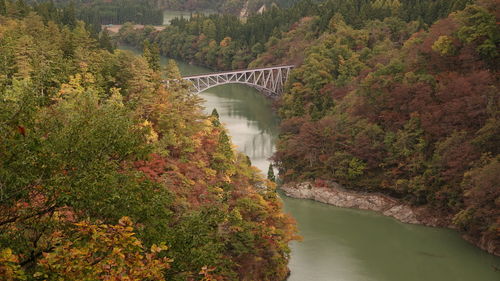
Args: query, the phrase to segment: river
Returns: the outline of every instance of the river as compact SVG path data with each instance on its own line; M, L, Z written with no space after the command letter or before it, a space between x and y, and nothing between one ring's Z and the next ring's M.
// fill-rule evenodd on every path
M494 281L500 280L500 258L489 254L464 241L458 234L452 230L405 224L373 212L340 208L308 200L294 199L283 196L285 211L296 219L303 242L291 242L292 255L289 264L291 272L289 281ZM205 99L205 111L208 115L213 108L217 109L221 120L228 129L233 142L239 150L247 154L255 166L266 172L269 164L268 159L274 151L274 143L277 137L279 120L272 111L270 102L255 90L243 85L223 85L208 90L200 95ZM178 62L182 75L189 75L210 72L209 69ZM162 58L162 64L166 64L166 58ZM121 47L136 52L132 48Z

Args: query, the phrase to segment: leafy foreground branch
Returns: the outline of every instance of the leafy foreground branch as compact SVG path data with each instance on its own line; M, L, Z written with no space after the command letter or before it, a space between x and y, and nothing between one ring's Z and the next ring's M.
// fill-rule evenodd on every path
M152 244L150 251L145 250L141 242L134 234L132 221L127 217L123 217L117 225L111 225L99 223L95 224L85 221L74 224L74 228L67 232L55 231L50 238L56 246L49 253L43 253L43 257L37 261L38 267L33 277L52 280L124 280L122 277L126 277L125 280L159 280L163 275L163 270L168 269L172 260L165 257L160 257L162 251L167 250L168 246ZM0 262L0 271L5 275L6 279L18 279L25 280L28 276L18 264L20 259L9 248L2 251Z

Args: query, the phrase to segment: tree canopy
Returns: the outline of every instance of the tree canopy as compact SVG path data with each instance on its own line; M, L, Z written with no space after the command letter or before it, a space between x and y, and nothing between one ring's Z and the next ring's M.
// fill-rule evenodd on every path
M0 274L11 280L32 280L53 279L76 280L126 278L146 280L219 280L223 279L282 280L288 275L289 241L296 238L293 220L282 213L281 203L274 191L274 185L265 179L256 168L250 166L246 157L234 151L224 127L202 112L199 98L190 94L185 84L179 81L166 88L161 82L162 73L155 44L150 44L143 58L124 51L103 49L82 21L75 20L74 25L48 20L32 11L20 18L9 12L0 19L0 134ZM174 63L169 63L169 73L176 76L179 72Z

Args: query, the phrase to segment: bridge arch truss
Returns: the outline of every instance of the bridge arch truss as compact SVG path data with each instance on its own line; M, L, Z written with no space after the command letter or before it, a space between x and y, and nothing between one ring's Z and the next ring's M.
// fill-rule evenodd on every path
M282 94L291 70L295 66L291 65L286 65L284 66L280 66L234 71L213 73L183 77L182 79L192 83L191 91L196 94L200 93L210 88L221 85L234 83L245 84L255 88L269 96L278 96Z

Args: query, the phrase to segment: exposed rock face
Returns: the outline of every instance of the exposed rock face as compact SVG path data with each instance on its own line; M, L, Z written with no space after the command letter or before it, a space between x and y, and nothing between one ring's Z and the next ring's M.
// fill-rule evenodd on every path
M416 224L420 224L416 214L409 206L402 204L391 198L378 194L359 193L346 190L336 183L330 183L329 187L315 187L309 182L303 182L295 185L285 185L281 187L287 196L305 199L310 199L340 207L355 208L359 209L376 211L388 216L390 216L402 222Z

